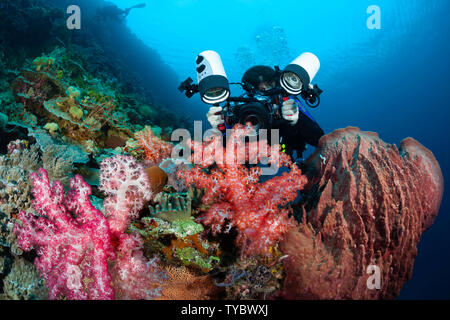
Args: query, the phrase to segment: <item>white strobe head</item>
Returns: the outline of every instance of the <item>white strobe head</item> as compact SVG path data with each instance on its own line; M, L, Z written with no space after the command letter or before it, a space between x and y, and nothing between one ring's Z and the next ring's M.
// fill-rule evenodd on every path
M283 70L280 81L281 86L290 94L297 95L301 93L303 87L309 86L320 68L320 62L318 57L311 53L307 52L302 54L298 57L290 64Z
M203 101L208 104L217 104L227 100L230 94L229 83L219 54L214 51L208 50L199 54L196 60L197 68L197 76L200 96Z

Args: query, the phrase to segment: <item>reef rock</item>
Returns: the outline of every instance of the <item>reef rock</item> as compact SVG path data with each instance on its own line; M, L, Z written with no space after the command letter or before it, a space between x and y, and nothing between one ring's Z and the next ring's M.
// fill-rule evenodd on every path
M403 139L399 149L394 145L385 143L374 132L362 132L357 128L350 127L334 131L322 138L316 151L307 161L305 171L309 178L302 204L300 205L301 223L289 232L280 245L281 250L288 256L284 261L286 276L283 289L278 296L289 299L392 299L398 295L404 283L411 278L418 243L423 232L431 226L439 210L443 192L443 178L440 167L431 151L412 138ZM380 281L377 286L377 274Z

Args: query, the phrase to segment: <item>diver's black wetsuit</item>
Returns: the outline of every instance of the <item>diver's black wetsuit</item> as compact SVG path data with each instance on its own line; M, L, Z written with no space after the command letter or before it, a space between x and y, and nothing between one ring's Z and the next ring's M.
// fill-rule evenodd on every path
M310 118L300 111L299 114L299 118L297 124L293 126L286 121L281 122L277 127L280 131L281 143L285 145L286 153L292 156L295 149L297 152L297 158L301 158L307 144L317 147L320 139L324 134L324 132L321 128L318 123L314 121Z
M320 139L324 134L323 130L316 121L313 120L301 111L299 111L299 118L297 123L293 126L288 121L284 120L278 121L271 129L279 129L279 133L280 141L280 145L285 145L284 152L292 157L294 161L302 158L302 155L306 148L307 144L317 147ZM229 136L227 135L223 142L223 146L226 147ZM294 160L294 151L296 151L296 157ZM268 137L270 145L270 132Z

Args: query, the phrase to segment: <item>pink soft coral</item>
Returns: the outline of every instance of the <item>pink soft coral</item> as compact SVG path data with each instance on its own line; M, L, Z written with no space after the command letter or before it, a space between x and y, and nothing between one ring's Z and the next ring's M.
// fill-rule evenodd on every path
M152 194L149 183L142 166L138 164L134 158L125 156L117 156L102 162L101 187L108 196L105 200L105 207L108 218L92 206L89 200L91 188L78 174L71 182L71 189L64 200L64 187L57 180L51 188L47 173L44 169L40 169L40 177L36 174L31 175L34 185L33 192L34 196L33 207L39 216L23 212L17 218L22 222L14 227L14 231L17 235L19 244L26 252L35 247L38 255L35 264L49 289L51 299L65 298L70 299L152 299L158 296L158 288L164 276L157 266L155 259L148 261L142 253L142 240L139 235L125 233L131 218L136 218L145 201L150 199Z
M15 224L14 231L18 237L18 243L26 252L35 247L38 255L35 264L49 289L49 299L65 298L70 299L114 299L114 291L110 284L112 279L108 271L108 259L115 259L115 254L112 248L109 227L104 215L92 206L89 200L91 189L81 176L77 175L71 180L71 189L64 200L64 189L61 183L57 181L50 185L47 173L44 169L39 169L40 177L37 173L30 174L34 185L33 192L34 197L33 206L38 216L23 212L19 214L18 219L22 221L21 225Z
M261 168L257 167L247 168L237 160L249 160L249 151L256 155L253 160L260 161L261 157L255 152L267 147L265 143L250 142L245 145L246 155L242 156L236 149L228 151L223 149L223 161L217 161L218 155L213 153L215 141L202 144L203 154L202 164L190 171L180 172L179 177L184 179L187 184L194 184L199 188L206 188L206 193L202 199L203 204L211 205L204 215L200 218L201 222L209 227L213 234L228 232L232 227L236 227L239 232L236 241L241 250L242 255L257 254L268 254L269 250L294 224L293 218L289 217L290 209L281 208L296 198L298 190L303 189L307 179L285 153L279 153L279 145L271 146L268 154L272 156L269 162L275 161L278 167L284 166L289 167L290 171L264 182L260 182ZM250 128L237 125L227 143L243 141L242 138L249 133ZM203 169L216 162L217 167L211 169L209 174Z
M174 146L170 143L162 140L154 134L150 127L146 127L145 129L139 132L135 135L139 145L144 149L145 154L145 158L149 166L159 165L163 159L170 158L173 147Z

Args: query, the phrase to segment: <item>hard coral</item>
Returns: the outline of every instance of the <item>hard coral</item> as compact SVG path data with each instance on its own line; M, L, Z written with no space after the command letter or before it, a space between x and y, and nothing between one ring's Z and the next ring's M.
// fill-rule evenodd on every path
M22 222L14 226L14 231L17 235L19 245L26 251L36 248L38 256L35 261L35 265L45 280L48 288L50 299L66 298L71 299L114 299L114 291L110 285L111 279L108 270L108 259L115 259L115 254L111 246L110 232L106 219L103 214L92 206L89 200L92 188L78 175L71 180L71 189L65 199L63 194L64 188L57 180L51 187L47 172L43 169L39 169L40 176L35 172L31 176L34 185L33 192L34 196L33 207L38 215L36 216L22 211L17 218Z
M362 132L357 128L350 127L334 131L321 139L317 151L307 160L306 169L311 178L306 188L301 225L290 231L280 245L283 252L290 256L283 261L287 275L281 297L292 299L390 299L398 295L404 283L411 277L418 244L422 233L432 224L438 212L443 192L443 177L438 163L432 153L412 138L403 139L399 149L382 141L375 132ZM381 281L379 290L369 289L367 282L371 265L379 268Z
M13 263L10 271L3 281L3 292L5 299L18 300L43 300L48 299L48 293L43 279L39 277L39 274L34 265L22 258L16 258Z
M148 206L152 217L153 216L162 219L169 222L180 221L188 221L191 219L192 209L192 199L189 194L175 193L160 193L152 200L155 202L155 206Z
M7 248L16 255L20 255L22 251L17 245L16 238L12 231L13 224L15 216L21 211L27 210L31 209L31 201L32 189L29 177L30 173L38 169L41 162L38 152L38 148L35 144L28 148L26 143L20 140L11 142L8 146L8 154L0 157L0 251L3 247Z
M224 290L216 286L212 278L207 275L201 275L185 266L178 267L167 265L164 269L170 278L166 281L165 281L162 287L162 294L160 299L169 300L195 300L218 299Z
M199 188L205 188L206 192L201 201L210 207L199 220L210 228L213 234L228 232L234 227L238 228L239 233L236 241L243 255L254 254L268 254L268 250L294 225L293 219L289 217L290 210L282 207L297 198L297 191L302 189L308 180L302 174L296 165L292 163L288 156L283 153L279 154L277 166L288 166L291 170L264 182L260 182L261 168L257 167L248 168L238 162L240 156L236 147L231 151L223 150L225 162L216 162L217 168L212 168L209 174L203 170L212 163L217 156L216 154L203 160L202 164L190 171L180 172L179 177L185 179L187 184L194 184ZM228 142L241 140L250 132L242 126L236 126ZM258 148L257 142L249 142L246 146L247 150L254 150ZM203 143L203 150L209 150L214 141ZM272 155L279 150L279 146L273 146L271 150ZM249 158L249 152L245 157Z

